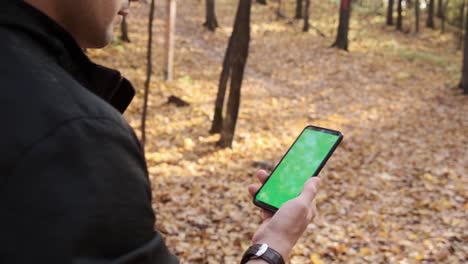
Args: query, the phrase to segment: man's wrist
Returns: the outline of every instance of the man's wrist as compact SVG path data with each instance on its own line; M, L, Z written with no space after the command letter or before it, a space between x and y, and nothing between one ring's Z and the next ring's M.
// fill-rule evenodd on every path
M283 258L281 254L264 242L263 244L255 244L248 248L244 254L241 261L241 264L250 263L248 262L252 263L251 260L264 260L261 262L255 262L253 263L258 263L281 264L285 264L284 258Z
M252 242L255 244L266 244L272 249L273 249L280 254L285 261L286 261L293 246L283 240L279 239L271 238L262 238L264 239L259 239Z
M253 259L251 260L250 260L246 263L249 264L269 264L268 262L262 259Z

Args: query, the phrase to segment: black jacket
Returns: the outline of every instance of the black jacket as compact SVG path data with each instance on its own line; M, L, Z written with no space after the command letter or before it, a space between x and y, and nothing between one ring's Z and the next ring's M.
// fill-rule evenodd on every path
M0 263L177 263L176 258L169 253L159 233L153 230L155 219L151 204L151 191L143 152L132 129L121 116L133 97L134 92L129 82L117 72L94 64L83 53L72 37L51 19L21 1L2 0L0 15L0 143Z

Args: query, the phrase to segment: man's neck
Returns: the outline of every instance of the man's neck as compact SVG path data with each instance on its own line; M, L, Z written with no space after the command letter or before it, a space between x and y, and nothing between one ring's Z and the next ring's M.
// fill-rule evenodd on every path
M48 0L24 0L24 2L25 2L37 9L48 16L62 26L60 13L56 3L56 1Z
M53 20L63 28L70 33L69 29L67 26L65 18L66 16L63 12L63 8L61 8L60 3L62 0L24 0L24 2L25 2L43 13ZM80 46L82 46L81 43Z

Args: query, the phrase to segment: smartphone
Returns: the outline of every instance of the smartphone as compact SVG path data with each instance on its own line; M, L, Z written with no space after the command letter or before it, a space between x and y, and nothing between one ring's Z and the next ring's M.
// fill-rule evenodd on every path
M317 176L344 137L341 132L329 129L313 126L307 126L295 141L272 172L270 176L256 194L253 201L255 205L274 213L286 202L297 197L302 190L305 183L310 177Z

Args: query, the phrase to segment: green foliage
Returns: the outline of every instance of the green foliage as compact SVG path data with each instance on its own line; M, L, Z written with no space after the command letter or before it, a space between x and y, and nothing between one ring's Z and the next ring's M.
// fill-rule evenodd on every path
M391 51L396 54L402 59L410 62L414 62L426 65L432 65L437 66L449 72L450 79L457 78L459 77L459 65L454 63L450 59L445 56L437 54L432 51L419 49L415 49L401 44L395 40L391 40L383 43L383 48Z
M189 75L185 75L179 79L178 82L182 87L189 87L194 85L194 81Z
M400 57L411 62L416 61L425 62L437 65L442 67L446 66L449 62L448 60L440 56L433 53L415 50L407 49L401 49L401 48L397 50L397 51Z
M111 40L112 45L121 45L123 44L122 40L117 36L115 34L112 38L112 42Z
M359 0L353 2L353 11L358 14L364 16L371 16L379 14L385 14L385 9L386 7L381 0Z
M341 2L341 0L329 0L329 2L339 5Z
M446 14L448 23L455 26L459 28L463 28L463 23L461 17L461 10L463 3L464 5L465 0L450 0L449 4L448 5ZM466 9L465 7L465 11L466 13Z
M396 48L396 51L400 58L412 62L416 62L427 65L432 65L437 66L444 70L448 72L448 79L458 79L460 72L459 65L455 64L445 57L436 54L428 51L414 50L415 49L403 48Z

